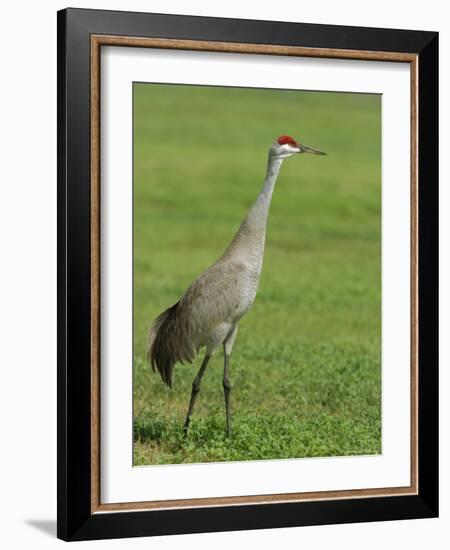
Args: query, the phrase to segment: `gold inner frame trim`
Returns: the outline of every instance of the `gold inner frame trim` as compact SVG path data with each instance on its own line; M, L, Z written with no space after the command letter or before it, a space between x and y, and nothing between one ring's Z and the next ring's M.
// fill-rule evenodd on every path
M418 494L418 55L409 53L318 48L224 42L135 37L108 35L91 35L91 68L90 108L91 122L90 136L91 166L90 170L91 186L91 332L91 513L119 512L123 511L185 508L272 503L411 495ZM101 503L100 494L100 326L100 180L100 51L102 46L133 47L232 53L346 59L410 63L411 100L410 117L411 139L411 200L410 204L411 236L411 261L410 272L411 294L411 386L410 391L411 413L411 452L410 461L411 485L404 487L372 488L348 490L274 494L133 502Z

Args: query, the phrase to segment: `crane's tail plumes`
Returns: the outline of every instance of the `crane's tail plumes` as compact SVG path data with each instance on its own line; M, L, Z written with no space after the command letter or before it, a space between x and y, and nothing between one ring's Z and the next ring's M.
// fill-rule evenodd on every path
M180 303L178 302L162 313L155 319L149 330L148 343L148 351L147 356L154 372L158 371L164 383L172 388L172 376L173 368L176 363L185 361L192 362L195 356L195 350L193 349L186 332L186 328L177 315L177 309Z
M148 348L147 357L151 365L154 372L158 371L164 383L172 388L172 372L176 359L170 345L172 339L170 334L174 332L175 316L178 302L163 312L155 319L150 328L148 338Z

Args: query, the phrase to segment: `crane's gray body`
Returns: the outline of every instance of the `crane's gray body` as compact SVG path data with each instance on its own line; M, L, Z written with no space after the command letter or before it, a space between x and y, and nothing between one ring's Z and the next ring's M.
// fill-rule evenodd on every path
M199 371L193 383L189 407L184 426L186 434L204 371L211 356L222 345L224 350L224 374L223 383L225 399L227 427L227 435L231 434L229 359L237 333L238 323L251 307L256 297L262 266L268 214L275 183L283 160L293 154L307 152L315 154L326 154L320 151L298 143L291 136L280 136L270 148L265 181L262 189L224 254L210 267L195 280L178 302L157 317L150 328L148 344L148 357L154 371L158 370L162 379L168 386L172 386L172 374L174 365L178 362L192 362L201 348L206 347L206 353Z

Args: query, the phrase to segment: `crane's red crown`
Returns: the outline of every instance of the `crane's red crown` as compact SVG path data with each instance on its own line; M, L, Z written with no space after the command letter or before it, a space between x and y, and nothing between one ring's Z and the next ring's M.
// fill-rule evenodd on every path
M297 142L293 137L287 135L283 135L279 137L278 137L277 141L279 145L283 145L287 144L293 147L298 147L298 143Z

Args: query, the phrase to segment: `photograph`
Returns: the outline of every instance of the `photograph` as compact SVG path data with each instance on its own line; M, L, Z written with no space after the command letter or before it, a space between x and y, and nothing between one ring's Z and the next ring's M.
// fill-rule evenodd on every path
M382 454L381 283L382 214L381 209L381 158L382 94L133 82L133 466L375 455Z

